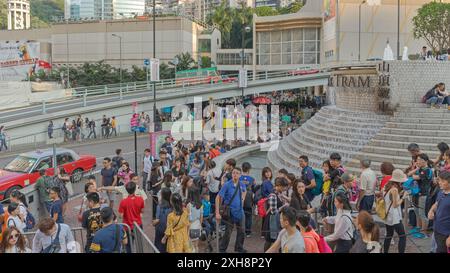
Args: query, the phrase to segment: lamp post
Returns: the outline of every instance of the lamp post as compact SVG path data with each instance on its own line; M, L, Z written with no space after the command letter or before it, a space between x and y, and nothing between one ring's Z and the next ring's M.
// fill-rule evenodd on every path
M122 37L118 35L114 34L111 35L114 37L115 37L119 38L120 48L119 55L120 55L119 59L120 57L120 83L122 83Z
M68 23L68 19L66 19L66 56L67 76L67 88L70 88L70 76L69 59L69 45L68 47L69 41Z
M155 60L156 56L156 32L155 34L156 28L156 5L155 0L153 0L153 7L152 11L153 21L153 57ZM155 131L157 130L156 123L156 86L154 81L152 86L153 90L153 98L154 102L153 107L153 115L154 127Z
M362 5L366 3L366 0L363 0L359 5L359 23L358 46L358 62L362 61L361 60L361 9Z
M249 26L245 26L242 31L242 44L241 61L241 65L243 71L245 67L245 34L251 31L251 29ZM242 97L242 102L244 105L244 87L241 87Z
M397 7L398 14L397 15L398 19L397 32L397 60L400 60L400 0L398 0Z

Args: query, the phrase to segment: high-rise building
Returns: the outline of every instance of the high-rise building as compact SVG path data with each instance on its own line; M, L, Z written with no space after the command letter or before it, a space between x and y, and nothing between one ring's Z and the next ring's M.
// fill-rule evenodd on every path
M29 29L31 20L30 17L30 0L7 0L8 22L8 30L12 30Z
M255 7L259 7L266 6L270 7L275 8L279 6L279 0L255 0Z
M77 19L78 18L84 19L84 18L100 20L117 19L132 17L135 15L140 15L144 14L146 0L65 0L65 19L73 18Z

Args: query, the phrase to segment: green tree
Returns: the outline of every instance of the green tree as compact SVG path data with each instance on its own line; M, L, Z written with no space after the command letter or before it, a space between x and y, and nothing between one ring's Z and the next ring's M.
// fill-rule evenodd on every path
M174 68L170 67L169 66L169 65L165 63L161 63L160 66L160 79L171 79L175 78L175 73Z
M267 6L260 6L262 7L257 7L255 8L255 12L259 17L268 16L272 16L279 15L279 11L271 7Z
M179 62L177 66L177 71L189 70L190 69L195 65L195 62L191 55L187 52L186 53L182 53L175 56L178 58Z
M7 5L6 0L0 0L0 29L7 29Z
M233 10L229 7L227 6L227 2L223 0L220 5L216 8L210 19L213 24L221 31L222 37L222 47L226 48L229 47L230 36L230 32L232 27L233 21Z
M52 22L54 17L55 17L59 18L64 16L64 2L51 0L34 0L30 2L31 16L36 17L45 22L48 23ZM63 8L61 10L61 3Z
M432 2L422 6L418 11L417 15L413 19L413 34L416 39L424 39L434 52L439 52L450 48L450 3Z
M207 56L202 56L201 58L202 68L210 68L212 63L211 62L211 58Z

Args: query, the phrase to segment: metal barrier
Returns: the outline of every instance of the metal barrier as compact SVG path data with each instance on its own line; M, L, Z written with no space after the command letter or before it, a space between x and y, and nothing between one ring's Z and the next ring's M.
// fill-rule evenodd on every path
M81 227L77 227L71 229L74 240L77 244L76 243L77 250L76 248L76 253L84 253L85 241L86 237L85 230ZM26 243L28 247L28 248L32 249L33 245L33 240L37 232L38 231L34 231L32 232L26 232L22 235L24 235L26 239Z
M135 221L133 224L133 231L134 237L133 241L135 248L135 253L160 253L159 251L153 243L148 237L138 224Z

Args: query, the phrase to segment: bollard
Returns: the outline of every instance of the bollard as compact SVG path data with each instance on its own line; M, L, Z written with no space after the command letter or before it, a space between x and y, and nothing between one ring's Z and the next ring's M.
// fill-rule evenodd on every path
M46 114L46 102L44 99L42 102L42 113L45 114Z

